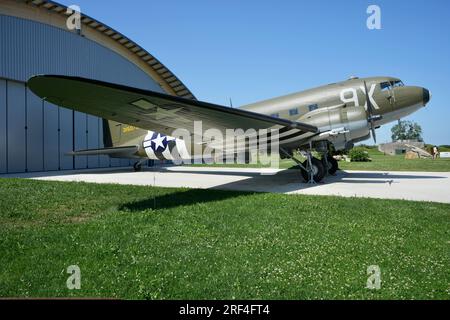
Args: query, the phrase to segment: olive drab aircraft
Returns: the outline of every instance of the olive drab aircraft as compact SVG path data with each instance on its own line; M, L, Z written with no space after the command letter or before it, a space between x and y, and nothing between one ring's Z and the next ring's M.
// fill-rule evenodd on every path
M400 79L392 77L351 78L347 80L284 96L235 108L182 98L165 94L82 78L52 75L42 75L29 78L28 86L36 95L47 101L56 105L103 118L104 141L105 149L72 151L74 156L97 155L108 155L112 157L124 157L136 159L135 170L139 170L142 162L149 159L172 160L174 149L181 159L192 159L199 155L206 146L200 141L200 148L192 148L193 142L175 137L172 133L179 128L184 128L190 132L194 132L195 123L201 121L203 130L214 129L224 133L227 129L257 130L264 129L277 130L277 150L282 158L291 158L299 164L303 178L308 182L319 182L328 174L334 174L338 168L338 163L331 155L330 150L347 150L353 147L355 143L367 140L372 136L376 143L375 130L385 124L398 120L415 112L429 103L432 94L426 89L421 87L405 85ZM303 162L294 157L294 151L300 151L307 159ZM312 155L314 151L320 155L320 159Z

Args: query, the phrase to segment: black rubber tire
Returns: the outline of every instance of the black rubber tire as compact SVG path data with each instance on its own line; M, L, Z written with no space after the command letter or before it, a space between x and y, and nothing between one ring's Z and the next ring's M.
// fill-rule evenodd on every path
M339 169L338 161L331 156L329 156L327 157L328 167L328 172L330 175L334 175ZM324 167L326 167L324 158L323 160L322 158Z
M142 165L138 162L136 162L133 166L135 172L141 172L142 170Z
M313 178L316 183L322 181L325 175L325 168L321 160L320 160L316 158L312 158L312 164L315 171ZM303 177L303 179L308 183L310 179L309 174L306 170L302 169L301 168L301 173ZM308 166L308 161L306 160L303 164L303 165L306 169Z

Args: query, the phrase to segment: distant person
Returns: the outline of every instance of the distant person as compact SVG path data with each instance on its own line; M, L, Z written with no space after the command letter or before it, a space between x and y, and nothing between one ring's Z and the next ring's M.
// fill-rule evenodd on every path
M433 154L432 152L433 159L437 159L439 156L439 151L437 146L434 146L433 149Z

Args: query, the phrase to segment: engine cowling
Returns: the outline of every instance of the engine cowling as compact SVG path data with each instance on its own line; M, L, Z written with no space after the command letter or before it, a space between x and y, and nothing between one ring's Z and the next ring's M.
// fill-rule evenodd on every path
M318 109L315 114L308 115L307 119L309 123L317 126L322 133L313 139L313 141L321 141L326 140L333 144L336 150L349 149L357 141L370 136L370 130L366 111L364 107L353 107L339 106L341 107Z

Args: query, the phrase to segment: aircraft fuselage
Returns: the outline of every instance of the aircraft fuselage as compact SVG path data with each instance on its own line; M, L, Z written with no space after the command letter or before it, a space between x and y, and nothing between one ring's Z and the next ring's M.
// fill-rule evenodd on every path
M314 138L315 141L326 140L334 144L336 149L346 149L355 142L364 140L370 137L370 128L368 120L366 95L364 82L366 83L368 94L373 110L373 115L377 116L375 122L376 127L398 120L413 113L426 105L430 99L430 94L428 90L420 87L403 85L400 79L389 77L373 77L371 78L353 78L349 80L320 87L244 106L243 109L268 115L306 123L317 126L321 132L335 131L333 135L320 135ZM298 140L284 141L285 147L292 147L301 142Z

